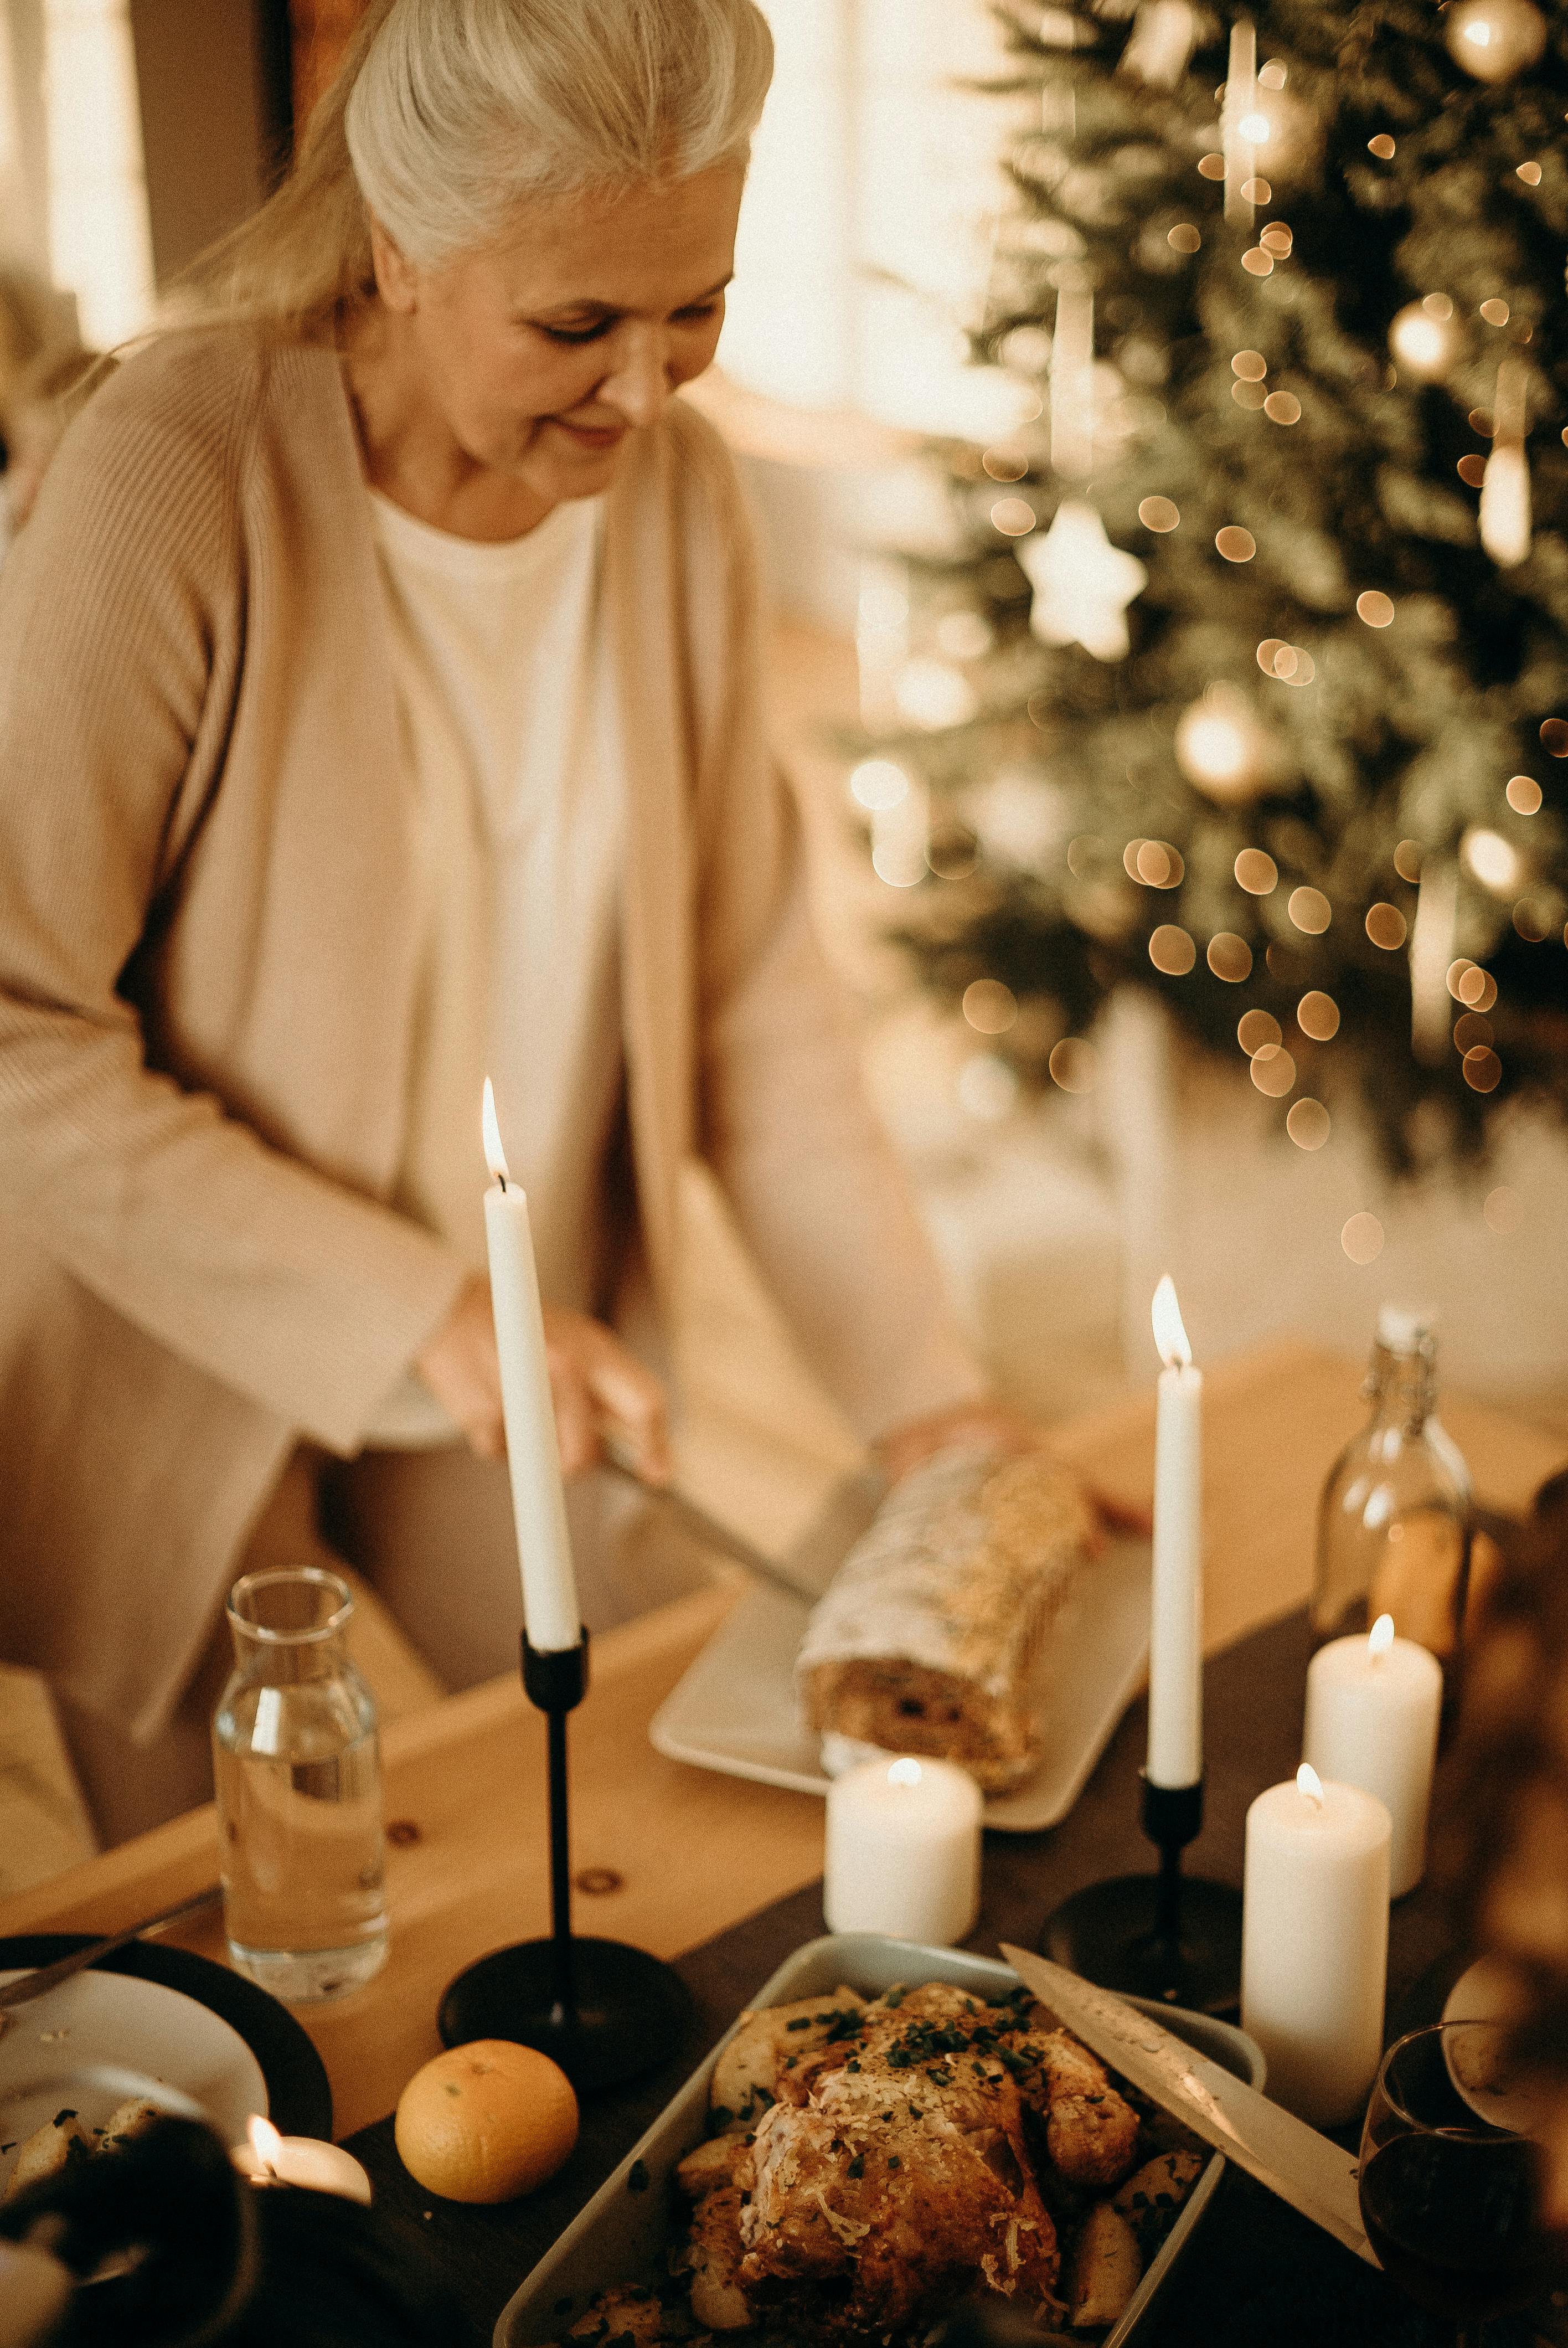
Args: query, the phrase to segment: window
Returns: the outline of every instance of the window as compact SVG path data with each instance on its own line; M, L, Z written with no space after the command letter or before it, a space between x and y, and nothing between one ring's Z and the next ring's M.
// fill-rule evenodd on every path
M985 0L761 0L775 35L776 81L756 140L721 362L734 381L778 400L811 408L854 408L891 425L984 437L1004 426L1011 410L1009 388L998 376L968 366L962 331L983 304L994 223L1008 197L997 160L1009 121L1005 100L958 87L958 79L996 71L1002 52Z

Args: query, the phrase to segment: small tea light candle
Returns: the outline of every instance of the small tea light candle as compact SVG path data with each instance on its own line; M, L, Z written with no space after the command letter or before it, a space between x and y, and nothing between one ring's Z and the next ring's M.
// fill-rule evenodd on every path
M1380 1615L1368 1636L1348 1636L1328 1643L1313 1658L1307 1674L1303 1756L1321 1777L1359 1787L1384 1802L1391 1818L1390 1892L1396 1899L1414 1887L1424 1873L1429 1808L1442 1695L1442 1671L1436 1658L1417 1642L1395 1636L1393 1618Z
M363 2166L342 2147L313 2138L282 2136L268 2119L254 2115L248 2123L249 2143L233 2147L231 2157L235 2167L257 2187L285 2185L333 2194L369 2206L372 2200L371 2182Z
M1358 2115L1373 2083L1381 2055L1389 1928L1390 1819L1383 1802L1357 1787L1322 1781L1306 1763L1294 1781L1271 1787L1254 1800L1246 1818L1241 1995L1242 2027L1261 2045L1267 2060L1267 2092L1272 2098L1315 2127L1330 2127Z
M829 1931L873 1932L943 1946L958 1943L971 1931L979 1912L982 1797L975 1781L965 1770L946 1762L900 1757L866 1761L835 1779L827 1793L824 1909Z

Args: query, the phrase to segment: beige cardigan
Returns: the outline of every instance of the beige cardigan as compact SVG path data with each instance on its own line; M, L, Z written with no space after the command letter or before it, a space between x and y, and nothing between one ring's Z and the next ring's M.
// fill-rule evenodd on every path
M464 1268L444 1243L384 1205L401 1155L414 989L410 798L400 771L378 575L356 441L335 355L235 330L167 338L128 364L72 427L0 583L0 1653L46 1668L76 1700L155 1734L210 1633L231 1562L301 1437L351 1456L394 1383L452 1304ZM763 1271L819 1372L866 1434L977 1390L898 1172L861 1096L853 1035L809 933L793 811L766 757L758 703L758 615L753 557L728 458L711 430L682 403L632 441L608 500L605 593L627 723L628 850L622 953L630 1148L641 1251L664 1308L673 1289L679 1168L693 1150L711 1160Z

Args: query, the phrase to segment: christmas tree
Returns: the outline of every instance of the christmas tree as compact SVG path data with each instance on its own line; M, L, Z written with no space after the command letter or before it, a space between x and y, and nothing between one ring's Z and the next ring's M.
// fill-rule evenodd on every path
M1394 1166L1480 1147L1499 1104L1521 1097L1568 1101L1568 310L1567 15L1502 0L1264 0L1248 13L1182 0L1102 1L1007 13L1012 69L997 102L1020 118L1005 160L1016 202L1002 224L975 355L1021 380L1033 417L998 446L941 452L958 531L950 550L913 562L915 619L934 647L856 785L886 844L915 802L931 814L900 934L933 992L965 1013L1026 1081L1091 1082L1092 1021L1114 988L1153 988L1187 1030L1245 1064L1303 1148L1327 1138L1335 1104L1359 1094Z

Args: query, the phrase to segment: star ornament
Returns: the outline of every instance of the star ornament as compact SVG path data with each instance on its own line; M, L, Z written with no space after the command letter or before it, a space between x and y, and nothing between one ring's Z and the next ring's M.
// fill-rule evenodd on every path
M1030 614L1030 630L1045 645L1061 646L1075 642L1095 658L1107 663L1125 657L1131 646L1125 610L1147 584L1147 571L1140 560L1109 542L1099 510L1081 499L1065 499L1058 508L1048 532L1015 544L1014 552L1034 591Z

